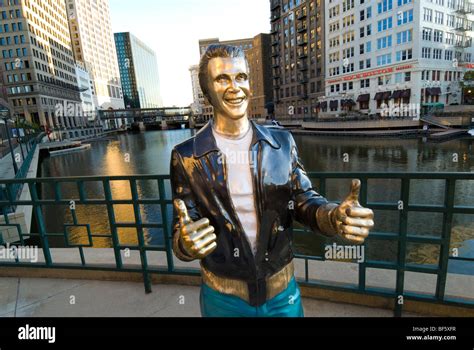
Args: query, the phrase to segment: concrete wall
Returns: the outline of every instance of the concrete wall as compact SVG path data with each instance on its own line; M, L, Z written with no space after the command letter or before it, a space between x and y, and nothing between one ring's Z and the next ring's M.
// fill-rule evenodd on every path
M472 113L464 113L460 112L452 116L449 115L447 116L442 115L438 116L434 116L430 117L430 118L443 124L449 126L457 127L461 126L463 127L467 127L471 125L471 122L474 123L474 114Z

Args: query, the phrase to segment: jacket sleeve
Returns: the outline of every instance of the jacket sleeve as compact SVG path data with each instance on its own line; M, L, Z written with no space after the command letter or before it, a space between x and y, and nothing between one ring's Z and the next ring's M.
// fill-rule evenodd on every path
M296 144L292 135L290 133L292 169L292 199L294 203L295 216L295 220L310 228L314 232L322 234L326 236L333 236L338 232L332 221L332 212L338 205L334 203L329 203L326 199L313 189L311 181L308 177L304 168L298 155L298 150Z
M185 170L182 158L177 150L173 149L171 157L170 172L172 199L180 199L184 201L190 217L194 222L200 219L200 215L196 207L196 202L190 184L190 182ZM173 251L177 258L183 261L191 261L195 258L189 257L183 249L181 244L179 230L179 217L173 205Z

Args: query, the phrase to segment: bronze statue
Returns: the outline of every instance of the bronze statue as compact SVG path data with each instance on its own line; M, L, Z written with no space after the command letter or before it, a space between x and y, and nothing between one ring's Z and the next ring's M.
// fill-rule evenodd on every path
M296 220L318 233L328 236L338 235L355 244L362 244L374 224L372 210L362 207L358 201L360 180L353 180L349 196L340 204L330 203L314 190L299 159L294 139L288 131L263 127L248 119L247 111L250 95L248 64L243 51L235 47L223 45L211 45L201 58L199 76L202 91L214 108L214 118L193 137L173 148L170 171L175 209L173 249L178 258L185 261L200 259L203 282L201 293L201 310L203 316L303 316L300 293L294 277L292 241L292 221Z

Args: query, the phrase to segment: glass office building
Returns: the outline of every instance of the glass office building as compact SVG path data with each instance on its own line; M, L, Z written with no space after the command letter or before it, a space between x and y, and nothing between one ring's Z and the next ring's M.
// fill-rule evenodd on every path
M125 106L127 108L155 108L162 107L158 69L157 61L155 52L132 34L128 32L114 33L120 73Z

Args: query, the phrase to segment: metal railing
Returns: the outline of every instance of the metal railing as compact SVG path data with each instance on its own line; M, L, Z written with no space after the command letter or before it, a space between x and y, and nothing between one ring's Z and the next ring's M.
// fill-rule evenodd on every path
M25 245L27 239L38 239L45 261L34 263L19 261L0 261L0 266L34 267L135 272L142 273L146 292L151 292L151 274L199 275L199 269L176 267L173 262L171 231L172 203L168 175L137 175L133 176L102 176L0 180L0 184L6 186L7 198L0 200L0 208L23 205L32 207L36 232L22 232L21 225L10 223L8 215L3 215L4 223L0 227L15 227L19 236L19 245ZM339 181L343 179L360 178L362 183L360 203L377 211L397 212L398 222L396 232L372 232L364 246L373 241L394 242L398 248L396 261L365 260L359 264L357 285L346 285L310 278L309 265L310 261L325 261L324 254L314 255L296 254L296 259L304 263L304 277L298 281L303 285L394 298L395 315L401 315L403 305L399 303L400 298L474 308L474 300L467 298L452 297L445 294L448 274L448 263L457 260L469 263L474 262L473 258L454 256L450 253L451 231L453 224L453 214L474 215L474 206L458 205L456 186L466 181L474 181L474 174L470 173L308 173L321 194L326 195L329 181ZM442 214L442 233L439 237L414 235L408 232L408 214L421 212ZM427 205L413 204L411 197L412 181L441 181L444 185L444 203L439 205ZM89 222L79 222L76 206L103 206L110 233L93 233ZM401 184L397 202L383 202L368 201L368 181L386 181L387 189L394 180ZM88 263L84 253L85 248L95 247L95 240L105 238L110 240L114 255L114 265L100 265ZM412 243L439 246L436 265L421 265L407 262L407 245ZM406 290L404 286L406 272L429 274L436 277L436 292L432 295ZM48 232L44 208L61 207L70 212L72 219L70 223L63 223L63 233ZM64 239L66 248L79 251L80 263L75 264L55 262L51 253L50 242L54 238ZM393 270L396 274L395 289L373 287L366 284L367 269ZM139 252L140 265L132 266L123 263L121 251L127 250ZM133 221L121 222L116 215L116 206L128 205L133 213ZM81 243L72 242L69 231L70 227L81 228L87 231L87 239ZM147 252L165 252L166 265L149 265ZM18 200L13 194L16 185L29 185L31 200ZM132 243L122 242L119 231L124 228L133 229L137 240ZM143 206L157 206L158 219L154 221L147 220L143 214ZM156 230L162 238L162 243L150 244L144 232L151 229ZM129 188L129 198L115 198L118 185ZM309 231L294 228L295 237L304 237ZM62 192L66 185L75 190L73 195L66 195ZM154 187L145 191L138 185L144 182ZM90 194L89 184L94 184L96 193ZM91 217L88 213L85 220Z
M22 141L22 145L27 153L25 157L20 161L22 161L17 173L15 175L15 179L22 179L26 177L28 172L37 147L38 143L41 143L41 140L46 133L36 133L26 136ZM9 187L5 186L0 183L0 199L2 200L10 198L19 199L23 188L23 183L19 182ZM8 206L0 207L0 216L3 212L5 214L10 213L15 211L16 206L6 207Z

